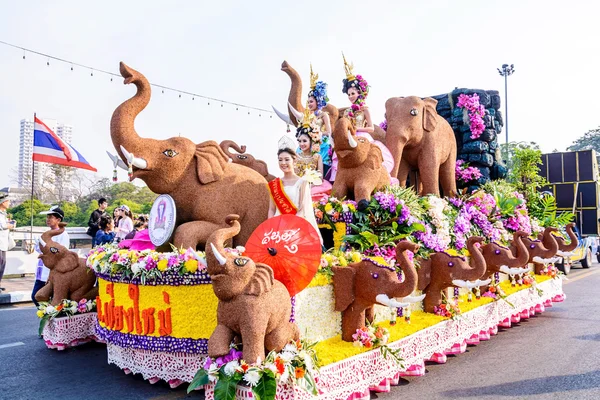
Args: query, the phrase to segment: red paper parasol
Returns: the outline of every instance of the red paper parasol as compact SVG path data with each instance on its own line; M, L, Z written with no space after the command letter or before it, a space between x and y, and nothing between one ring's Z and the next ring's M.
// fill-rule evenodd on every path
M259 225L252 234L246 244L244 255L256 262L263 263L270 266L274 272L274 277L285 285L291 297L303 290L310 282L319 268L321 255L321 244L319 235L312 225L304 219L293 215L286 214L270 218Z

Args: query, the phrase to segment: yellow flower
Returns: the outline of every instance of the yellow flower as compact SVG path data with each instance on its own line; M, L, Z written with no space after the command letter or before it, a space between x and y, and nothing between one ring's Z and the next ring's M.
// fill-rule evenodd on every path
M157 269L161 272L163 272L167 270L168 266L168 261L167 259L163 259L159 261L158 261L157 265Z
M347 266L348 264L348 262L345 257L341 256L340 256L338 260L339 260L339 265L343 267Z
M36 313L39 318L42 318L44 315L44 311L42 310L38 310L37 313Z
M457 256L460 254L454 249L448 249L447 248L446 253L452 256Z
M194 259L190 259L190 260L185 261L184 265L187 271L191 273L195 273L197 271L198 267L198 261Z
M137 252L131 252L130 257L131 264L133 264L137 262L139 257L138 256Z
M325 206L325 208L324 208L326 212L328 212L332 210L333 209L333 205L332 207L331 203L327 203Z
M356 211L356 207L351 203L350 203L347 205L350 211L354 212Z
M323 257L327 262L330 266L332 264L333 260L333 256L330 254L325 254Z
M362 261L362 257L360 253L358 252L352 252L351 254L351 258L352 262L358 262Z

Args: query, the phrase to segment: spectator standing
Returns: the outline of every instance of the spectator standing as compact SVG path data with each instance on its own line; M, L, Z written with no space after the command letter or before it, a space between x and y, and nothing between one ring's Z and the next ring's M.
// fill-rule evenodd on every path
M137 233L138 232L142 230L147 228L147 223L144 216L139 216L134 223L134 229L126 235L124 239L133 239Z
M9 244L9 231L15 227L15 223L9 220L7 214L7 210L10 206L10 199L7 194L2 193L0 196L0 292L6 289L1 286L2 279L4 274L6 263L6 253L11 246Z
M107 243L111 243L114 240L115 236L113 221L112 217L109 215L105 215L101 217L99 225L100 230L96 234L95 241L96 245L102 245Z
M95 245L95 236L99 229L99 222L101 217L106 214L106 209L108 206L108 201L104 198L99 198L98 201L98 209L97 209L91 213L88 223L88 227L87 234L92 237L92 249Z
M38 304L35 298L36 293L46 284L50 271L43 263L39 258L36 271L36 278L33 290L31 296L33 302L38 306ZM59 224L64 218L64 213L62 209L57 206L52 206L49 210L41 212L42 215L46 215L46 224L50 229L55 230L59 229ZM66 230L59 235L53 237L52 240L57 243L62 245L68 249L70 248L70 240L68 232ZM35 248L36 251L41 254L41 250L37 242Z
M127 205L123 205L119 208L120 210L120 214L121 218L119 220L116 231L116 235L117 241L121 241L134 229L134 225L132 219L132 213Z

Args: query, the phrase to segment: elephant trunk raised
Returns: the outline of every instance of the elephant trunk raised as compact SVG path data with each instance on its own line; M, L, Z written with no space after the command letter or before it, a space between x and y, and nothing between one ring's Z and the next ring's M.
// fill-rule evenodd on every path
M229 215L226 219L226 223L229 227L216 230L208 239L206 249L207 271L209 275L217 275L222 273L227 260L225 256L225 243L238 234L241 228L238 215Z
M518 231L513 234L513 239L510 247L505 247L493 242L489 243L482 247L482 252L486 262L486 271L482 278L485 280L491 278L494 273L502 272L511 275L521 274L527 271L527 266L529 258L529 254L527 248L523 242L523 238L527 238L527 233L522 231ZM481 291L487 291L490 286L486 285L481 287ZM511 249L515 250L514 255Z
M124 78L124 84L128 84L133 83L136 87L136 91L135 95L118 106L113 113L110 125L111 139L116 150L123 161L127 163L133 161L128 155L133 154L135 157L137 149L144 145L141 138L137 133L135 129L134 122L136 117L149 103L151 95L151 87L144 75L129 67L124 63L120 61L120 72ZM143 165L142 161L137 160L137 165L133 165L138 168ZM123 152L123 147L128 153Z
M395 292L394 290L391 296L400 298L408 296L416 289L417 285L418 275L413 262L408 256L406 252L410 251L414 254L419 249L419 245L413 243L405 240L398 243L396 247L396 260L402 270L404 277L403 282L397 286Z
M554 257L557 253L559 249L557 241L552 233L557 231L557 229L553 227L548 227L543 231L542 240L535 240L528 238L524 238L524 242L529 251L529 262L534 264L534 269L536 274L540 274L544 268L544 264L551 263L555 261Z
M305 112L302 100L302 81L297 71L289 65L287 61L284 61L281 66L281 70L285 72L290 78L291 82L291 86L290 91L288 97L288 103L296 110L301 113ZM299 126L298 121L293 111L288 106L288 110L289 116L294 125Z
M566 227L566 231L568 236L570 240L569 244L566 244L565 239L561 237L555 237L558 244L558 254L563 256L567 253L571 252L577 247L578 243L578 238L573 229L575 225L574 223L569 223Z

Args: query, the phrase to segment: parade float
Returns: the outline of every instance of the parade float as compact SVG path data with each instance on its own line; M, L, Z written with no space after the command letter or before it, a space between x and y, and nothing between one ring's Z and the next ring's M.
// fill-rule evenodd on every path
M456 142L451 141L452 127L435 112L436 99L407 98L388 101L388 139L406 134L406 118L417 118L421 136L435 131L448 137L431 161L447 179L441 185L447 197L438 197L439 173L425 173L420 197L413 188L385 184L391 177L381 166L381 151L359 137L336 107L330 106L335 147L344 152L338 163L340 182L335 188L343 197L325 196L314 203L314 212L328 250L321 255L321 245L315 230L303 219L289 214L267 219L270 198L263 164L229 153L231 148L247 156L246 149L230 141L194 143L184 138L156 140L139 137L133 128L135 118L150 101L150 85L143 75L121 63L125 84L134 83L137 93L117 108L111 121L111 137L121 160L129 167L131 178L141 178L159 196L151 211L150 236L157 249L133 250L105 244L90 251L86 265L98 279L97 312L87 324L107 346L108 361L128 373L139 373L152 384L163 379L173 387L189 383L188 390L205 388L206 398L351 399L370 398L370 391L386 392L404 376L424 375L426 361L445 363L448 355L465 353L467 345L475 345L564 299L560 275L552 265L554 254L571 246L557 237L570 218L533 203L536 197L525 198L514 186L502 181L489 182L477 190L456 192L454 177L476 178L466 165L456 162ZM434 143L429 141L394 150L397 157L420 159ZM290 108L299 108L297 75L286 62L283 69L292 77ZM406 184L405 169L398 163L392 173ZM386 132L379 127L374 133L384 140ZM82 307L84 303L66 303L64 307ZM355 154L359 162L344 162ZM289 121L298 118L290 109Z

